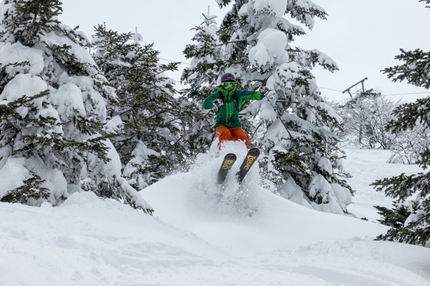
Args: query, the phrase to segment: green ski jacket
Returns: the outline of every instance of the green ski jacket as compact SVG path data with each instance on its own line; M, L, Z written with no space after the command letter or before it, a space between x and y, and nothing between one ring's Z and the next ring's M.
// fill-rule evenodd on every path
M212 127L216 128L218 126L225 126L229 128L242 127L242 126L239 120L239 111L245 102L252 100L260 100L264 98L258 91L244 90L237 90L235 86L234 90L228 91L219 86L218 91L211 94L206 98L203 104L204 109L213 109L213 101L220 98L220 91L223 95L223 104L218 111L216 115L216 124ZM233 94L236 92L237 98L237 104L233 98Z

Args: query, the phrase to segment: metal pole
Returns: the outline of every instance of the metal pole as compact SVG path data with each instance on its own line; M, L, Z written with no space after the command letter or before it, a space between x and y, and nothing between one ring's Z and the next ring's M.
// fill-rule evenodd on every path
M348 92L351 98L352 98L352 96L350 92L350 89L359 84L360 82L362 85L362 89L364 93L364 81L368 79L367 77L365 78L353 85L348 88L341 93L343 93Z

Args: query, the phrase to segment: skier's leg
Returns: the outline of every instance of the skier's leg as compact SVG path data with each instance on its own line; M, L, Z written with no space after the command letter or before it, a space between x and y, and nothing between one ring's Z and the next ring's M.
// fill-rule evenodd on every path
M230 131L233 138L233 140L239 140L244 141L245 144L248 150L250 147L250 143L246 133L245 132L242 128L230 128Z
M229 141L233 140L233 137L229 129L230 128L228 128L224 126L219 126L214 130L216 130L216 134L219 139L218 146L220 150L221 148L221 144L225 141Z

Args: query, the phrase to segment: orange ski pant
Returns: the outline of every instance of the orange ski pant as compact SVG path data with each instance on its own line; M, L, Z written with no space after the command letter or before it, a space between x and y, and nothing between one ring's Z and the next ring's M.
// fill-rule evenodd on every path
M221 148L221 144L225 141L235 141L239 140L244 141L245 144L248 150L250 147L250 143L247 136L245 132L242 128L239 127L235 128L228 128L224 126L219 126L215 128L216 134L219 139L218 147Z

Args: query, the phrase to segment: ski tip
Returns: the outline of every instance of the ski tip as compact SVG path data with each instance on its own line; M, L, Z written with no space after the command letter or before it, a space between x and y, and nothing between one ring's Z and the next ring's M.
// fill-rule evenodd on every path
M233 153L229 153L224 156L227 158L234 158L237 156Z

